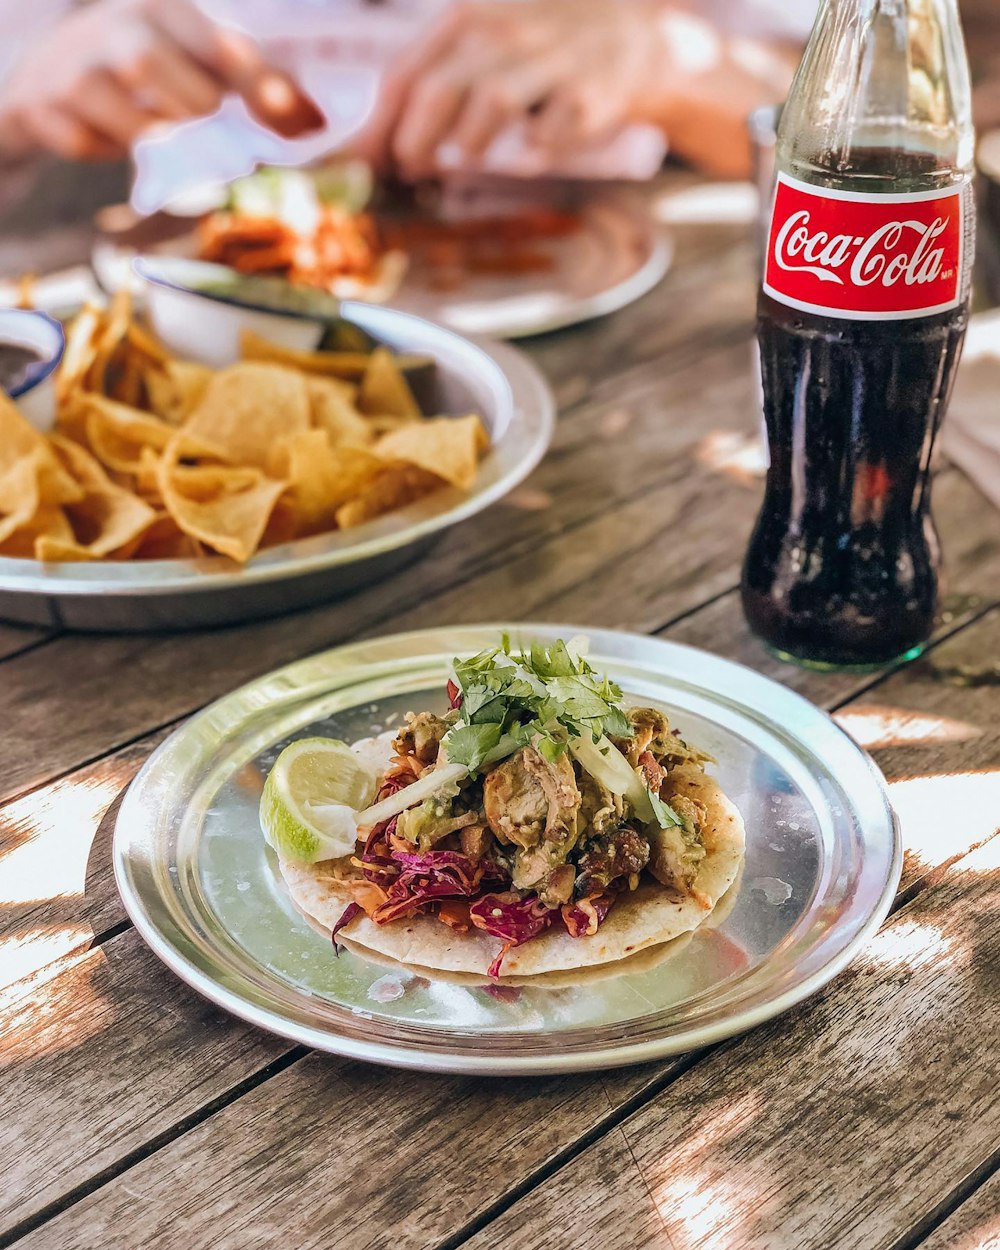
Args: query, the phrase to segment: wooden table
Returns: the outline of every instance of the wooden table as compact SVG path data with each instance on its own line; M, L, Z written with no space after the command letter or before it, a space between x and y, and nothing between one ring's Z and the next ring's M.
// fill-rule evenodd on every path
M917 664L875 676L817 675L776 664L746 632L735 591L741 554L760 497L750 345L754 265L749 226L702 223L677 229L677 264L659 290L620 315L531 343L527 349L553 380L562 414L553 450L528 484L499 507L454 531L409 570L348 600L265 623L182 635L95 638L0 627L4 807L0 813L0 1052L5 1067L0 1114L0 1243L37 1250L317 1248L659 1250L971 1250L1000 1240L1000 837L995 836L1000 804L1000 517L957 470L942 467L935 502L948 562L948 590L933 646ZM199 706L269 668L350 638L439 623L536 618L629 629L696 644L769 673L830 709L874 755L891 780L907 850L901 892L884 929L843 975L810 1002L746 1036L665 1063L597 1076L523 1080L436 1078L342 1062L256 1031L200 1000L153 958L126 920L109 871L109 847L118 798L150 750Z

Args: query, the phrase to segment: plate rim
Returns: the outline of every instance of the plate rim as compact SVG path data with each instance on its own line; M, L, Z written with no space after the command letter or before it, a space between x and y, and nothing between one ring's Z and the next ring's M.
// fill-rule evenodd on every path
M744 664L691 645L629 631L561 623L508 621L429 627L349 641L277 667L238 686L187 719L156 747L128 786L116 817L112 845L112 865L118 894L131 921L152 952L186 984L229 1013L267 1031L322 1052L403 1069L439 1073L501 1075L535 1075L604 1070L658 1060L713 1044L743 1033L791 1009L824 987L850 963L884 922L895 900L902 871L903 847L899 819L891 801L887 781L870 754L826 711L789 687ZM148 915L129 877L126 820L144 782L159 760L197 722L207 719L219 706L239 697L263 681L279 678L327 657L363 647L376 647L427 638L428 643L443 630L490 633L497 637L501 631L571 636L585 632L600 647L601 640L636 641L683 655L706 657L722 671L780 691L784 701L798 705L825 722L862 763L887 816L892 844L880 895L851 938L820 967L787 990L708 1025L680 1024L671 1034L643 1041L620 1040L611 1048L491 1058L487 1053L453 1053L424 1050L411 1044L358 1040L326 1028L286 1020L280 1013L257 1005L222 987L171 943Z

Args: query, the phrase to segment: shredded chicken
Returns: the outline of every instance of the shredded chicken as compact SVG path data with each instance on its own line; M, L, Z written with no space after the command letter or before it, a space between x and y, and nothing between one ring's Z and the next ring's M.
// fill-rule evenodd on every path
M650 832L651 855L649 869L653 876L662 883L688 893L692 893L692 886L706 852L701 832L707 817L707 808L698 800L681 794L670 797L670 805L684 824Z
M544 901L562 897L566 890L567 873L558 874L576 840L581 799L572 765L566 753L549 762L534 747L524 747L486 775L484 786L484 808L490 827L501 842L516 845L513 868L513 883L517 889L537 890ZM570 876L568 889L572 891L572 880Z
M563 846L568 850L576 836L576 821L581 799L570 759L565 753L550 762L531 746L521 749L487 774L484 784L484 807L490 827L502 842L513 843L525 849L533 847L544 841L554 846Z
M450 722L430 712L407 713L406 723L393 742L393 747L398 754L405 756L413 756L423 765L436 763L441 740L451 727Z

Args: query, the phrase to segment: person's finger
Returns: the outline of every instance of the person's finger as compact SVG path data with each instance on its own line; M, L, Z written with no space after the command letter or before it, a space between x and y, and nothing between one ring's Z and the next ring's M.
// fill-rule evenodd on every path
M114 160L124 155L124 150L110 139L96 131L82 119L50 103L38 103L19 113L21 124L37 145L44 148L61 157L71 160Z
M163 114L177 119L207 115L215 111L222 101L223 89L220 80L191 58L174 42L164 39L156 42L134 61L115 70L116 76L140 98L148 98Z
M415 83L410 91L392 141L392 154L404 169L422 170L431 164L436 149L458 120L476 73L468 63L462 70L452 64L435 69Z
M517 120L525 117L545 100L549 81L545 62L534 62L522 65L503 64L482 75L473 86L461 114L445 142L452 142L469 155L482 155L501 131Z
M600 81L594 80L587 87L577 83L564 86L552 93L543 106L531 120L529 127L529 138L533 145L551 151L572 147L585 147L604 139L626 120L626 113L620 106L614 93L603 89Z
M293 137L322 126L325 120L319 108L295 83L289 75L267 64L257 47L247 38L235 32L220 29L186 0L156 0L148 6L147 17L157 29L170 38L193 59L220 77L224 84L242 96L251 112L264 124L286 137Z
M391 163L397 132L409 108L409 97L416 83L428 74L434 65L445 60L466 29L470 6L459 3L449 8L427 35L395 59L382 79L375 107L359 139L358 150L370 156L383 166Z
M311 98L302 91L288 74L265 63L256 49L249 41L228 32L218 32L215 39L212 60L235 91L242 96L249 109L261 122L285 137L293 137L322 127L325 123L324 115Z
M570 148L578 143L580 128L580 108L573 92L557 91L546 100L536 114L531 117L528 124L528 137L533 146L551 151Z
M108 69L97 69L86 74L73 96L73 111L94 130L108 137L127 151L137 137L156 123L164 120L163 115L141 106Z

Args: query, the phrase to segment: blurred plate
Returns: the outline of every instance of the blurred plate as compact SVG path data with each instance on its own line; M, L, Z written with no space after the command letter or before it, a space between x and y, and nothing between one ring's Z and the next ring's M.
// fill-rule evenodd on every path
M513 275L465 275L458 290L436 290L432 272L411 263L400 287L389 302L394 307L439 322L460 333L503 338L518 338L562 328L616 311L640 298L658 284L668 270L672 257L672 239L653 218L646 198L639 193L605 192L592 194L574 209L580 219L580 229L565 237L546 240L537 246L552 257L551 270ZM141 243L100 239L92 250L92 265L99 284L109 293L129 283L141 295L130 267L139 247L145 253L194 257L194 232L182 219L160 215L144 223Z
M479 412L489 431L492 443L470 492L447 487L407 507L350 530L331 532L262 550L241 568L224 558L49 564L27 559L0 558L0 617L26 624L106 631L194 628L265 617L333 598L384 577L415 558L439 532L489 507L521 482L542 459L554 431L554 403L549 386L536 368L519 350L504 344L472 341L423 319L375 305L344 302L343 316L398 352L430 355L436 361L434 409L444 413Z
M298 1042L355 1058L424 1070L520 1074L592 1069L649 1061L716 1042L782 1012L818 989L845 966L886 915L900 876L901 846L883 779L867 755L825 714L790 690L749 670L692 648L622 633L589 630L591 662L611 675L634 701L661 706L691 739L716 755L719 782L744 815L748 845L742 874L704 926L687 939L609 967L607 977L575 984L530 985L498 998L482 985L387 966L349 950L334 958L328 935L319 933L295 911L260 833L257 810L265 776L281 748L294 738L319 734L352 741L397 725L406 709L445 709L444 685L452 658L495 645L501 627L517 642L579 635L578 625L444 627L344 646L290 665L237 690L194 717L154 752L126 794L114 831L114 871L127 912L155 953L189 985L236 1015Z

